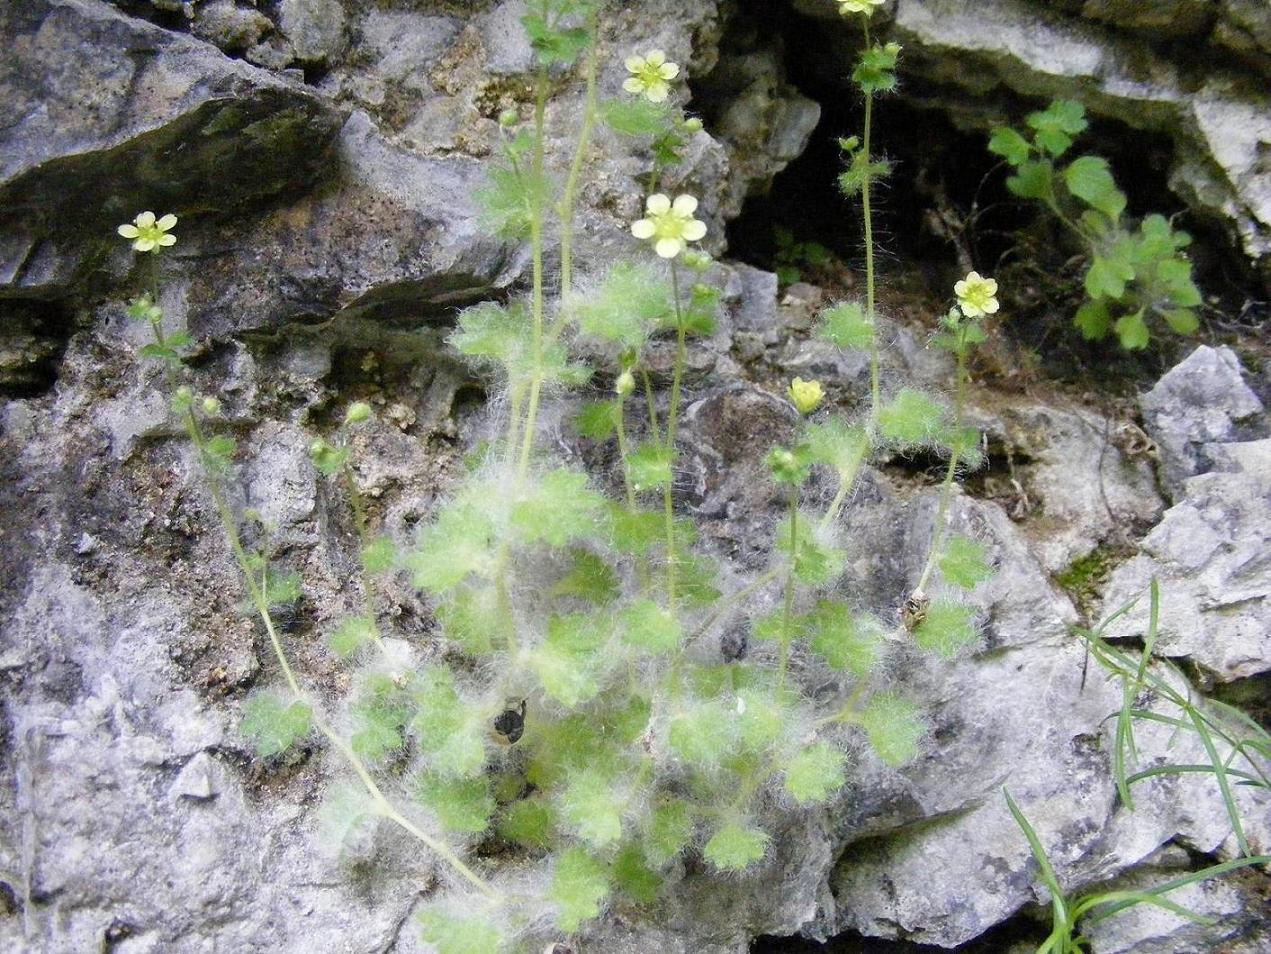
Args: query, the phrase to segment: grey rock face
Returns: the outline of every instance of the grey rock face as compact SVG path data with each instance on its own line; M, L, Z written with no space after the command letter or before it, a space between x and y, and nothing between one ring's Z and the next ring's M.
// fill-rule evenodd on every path
M1202 344L1186 359L1166 374L1140 401L1147 431L1160 448L1162 480L1168 491L1177 496L1185 479L1208 470L1207 445L1220 445L1266 434L1268 426L1262 403L1243 380L1238 357L1228 348L1212 348Z
M101 237L145 208L228 216L311 184L329 161L327 149L341 121L336 112L307 90L243 63L229 60L211 46L128 17L99 0L33 0L29 3L7 4L0 13L0 33L10 51L0 68L0 94L18 121L5 124L0 136L0 283L9 290L43 296L58 293L104 251ZM53 62L67 67L51 72Z
M1146 626L1148 607L1145 594L1152 577L1161 584L1161 616L1157 652L1162 656L1190 658L1215 680L1229 681L1271 670L1271 469L1262 467L1204 474L1186 480L1181 498L1140 544L1140 553L1113 573L1103 604L1107 613L1138 597L1136 608L1113 625L1111 636L1139 635Z
M281 0L279 7L279 23L282 33L287 37L298 61L311 63L324 63L334 58L341 50L345 41L346 19L341 0Z

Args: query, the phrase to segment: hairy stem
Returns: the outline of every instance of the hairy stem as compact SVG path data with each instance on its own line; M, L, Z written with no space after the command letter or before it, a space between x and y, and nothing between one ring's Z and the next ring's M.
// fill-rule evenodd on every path
M876 432L881 401L880 354L876 309L875 252L873 234L872 203L872 158L871 149L872 131L873 93L867 91L865 95L864 122L862 148L865 159L864 172L862 183L862 199L866 264L866 310L872 330L871 353L870 357L871 401L869 420L869 431L872 439ZM867 17L864 22L865 47L868 51L871 42Z
M798 543L799 488L795 486L791 488L790 511L790 563L784 584L784 593L778 674L778 695L784 690L787 674L795 592L795 565Z
M671 270L677 330L677 343L666 429L665 446L672 459L672 473L674 469L675 444L677 432L682 378L686 355L686 329L680 297L677 263L672 259ZM679 557L676 545L673 502L673 477L664 485L663 496L667 553L667 571L666 576L668 607L673 613L676 609L677 597L677 565Z
M560 294L567 297L572 292L573 238L572 229L575 207L583 165L594 127L596 112L598 60L598 40L597 17L593 14L589 19L587 28L591 41L586 67L586 93L582 120L578 141L568 175L565 188L558 209L561 226L560 270L561 282ZM552 326L552 337L558 334L566 316L563 308Z
M258 581L238 530L238 524L221 488L218 476L208 470L209 453L205 436L193 410L187 407L183 415L188 436L195 447L220 522L245 583L251 601L266 631L274 654L291 693L299 699L304 699L304 694L290 664L273 620L263 582ZM431 851L448 864L463 878L492 899L501 897L496 890L468 866L452 849L420 829L406 818L388 801L360 758L316 710L313 723L331 745L345 757L373 801L377 813L393 821L413 835ZM162 344L162 332L156 327L156 337Z
M545 157L545 116L548 91L548 77L545 69L540 68L537 75L534 120L535 139L533 158L533 180L536 184L530 224L532 260L532 293L531 304L533 327L533 370L529 386L529 397L522 440L518 476L522 481L527 474L534 441L543 375L544 318L545 306L544 267L544 198L537 186L543 179Z

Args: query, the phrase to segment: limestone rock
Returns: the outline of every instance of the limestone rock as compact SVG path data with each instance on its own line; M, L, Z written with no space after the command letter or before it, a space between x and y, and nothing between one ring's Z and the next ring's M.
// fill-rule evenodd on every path
M1202 344L1163 377L1141 400L1146 429L1160 449L1163 485L1176 496L1186 479L1207 470L1206 445L1228 443L1266 434L1267 428L1263 404L1243 380L1238 357L1227 347L1215 349Z
M282 33L288 38L297 59L303 62L323 64L332 61L342 50L345 39L346 17L341 0L281 0L279 7L279 23Z
M181 214L186 233L197 216L230 216L311 184L328 162L327 148L339 127L339 116L309 91L225 56L207 44L133 19L99 0L35 0L6 6L0 13L0 36L9 52L0 68L0 94L17 120L0 130L0 287L46 298L85 274L85 259L99 260L106 248L122 254L123 248L112 228L146 208ZM65 68L50 74L51 63L64 64Z

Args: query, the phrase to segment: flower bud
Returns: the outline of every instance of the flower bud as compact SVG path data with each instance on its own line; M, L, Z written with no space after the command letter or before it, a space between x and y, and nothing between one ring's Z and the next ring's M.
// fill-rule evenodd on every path
M372 410L369 404L365 402L358 401L350 405L347 410L344 422L348 425L355 425L363 423L369 420L372 415Z
M821 404L824 398L824 393L820 382L815 380L806 381L796 376L790 384L788 392L790 399L800 413L806 415L816 410Z
M502 111L498 117L498 122L501 127L505 128L509 128L518 124L520 120L519 112L513 108L509 108Z
M693 132L697 132L703 130L703 123L701 119L697 117L690 117L683 122L683 127L686 131Z
M216 416L220 414L221 410L221 403L217 398L209 396L204 398L202 402L202 409L205 414L209 416Z
M182 385L177 388L173 394L172 405L177 412L185 412L192 406L194 399L194 393L188 386Z
M707 253L697 250L689 250L683 255L682 260L685 265L689 268L700 273L707 271L713 263L712 257Z
M624 370L618 377L615 382L614 390L619 396L624 397L631 395L635 390L636 386L636 382L634 377L630 370Z

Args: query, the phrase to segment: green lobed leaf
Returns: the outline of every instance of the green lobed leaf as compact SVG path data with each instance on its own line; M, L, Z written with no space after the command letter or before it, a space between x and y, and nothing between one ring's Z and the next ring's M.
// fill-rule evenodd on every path
M822 313L817 331L820 337L841 348L858 350L872 348L875 332L874 324L862 305L856 302L844 302L832 306Z
M513 239L523 239L529 235L531 228L531 208L543 205L551 189L545 177L535 176L522 165L520 169L498 166L488 170L488 184L474 195L481 212L481 223L485 230L498 236Z
M619 618L623 640L628 643L654 653L671 653L680 647L683 636L681 625L676 615L649 599L639 601L624 609Z
M526 799L513 802L504 808L498 824L499 834L504 838L529 848L542 849L547 848L551 844L555 820L555 814L550 804L540 799Z
M1127 204L1125 195L1119 190L1106 160L1093 156L1082 156L1067 166L1063 173L1066 185L1070 193L1106 215L1115 222L1119 219Z
M538 479L514 505L511 514L511 524L522 544L544 543L553 547L563 547L574 541L596 537L602 528L607 503L603 495L590 487L587 474L559 467Z
M1118 337L1123 348L1127 350L1140 350L1146 348L1150 342L1150 331L1144 319L1144 312L1142 308L1134 312L1125 314L1118 318L1114 324L1114 330Z
M779 696L772 692L755 688L738 689L735 719L740 739L746 749L753 752L763 751L779 739L786 729L788 716L787 707Z
M611 603L620 595L620 582L616 571L600 557L588 550L576 549L571 552L571 569L549 590L552 597L573 597L599 606Z
M876 44L862 53L860 60L852 75L853 81L867 94L872 94L889 91L896 87L897 80L894 72L901 47L895 43L884 44Z
M671 286L665 276L665 270L646 263L620 262L612 267L595 291L572 307L572 313L580 329L584 334L610 343L623 349L637 350L643 347L650 334L673 315L674 306Z
M731 872L744 870L764 857L770 839L767 833L755 827L734 822L723 825L715 831L704 847L704 857L718 870Z
M483 771L486 763L485 728L476 713L460 698L451 673L444 666L434 665L421 670L412 684L416 713L410 727L421 752L425 754L431 767L439 774L449 777L475 777Z
M641 851L638 845L632 844L623 848L615 858L611 869L615 886L621 891L640 904L652 904L659 896L664 880L646 865Z
M484 778L453 778L426 771L417 780L416 793L421 803L433 812L441 825L447 832L463 834L480 834L489 827L491 817L495 809L495 803L489 789L489 782Z
M833 670L849 672L861 679L878 667L882 657L885 634L880 623L875 618L855 614L843 603L826 600L820 602L807 619L807 629L811 634L810 648L823 657Z
M640 556L646 555L653 546L662 540L664 531L664 515L656 511L640 511L632 512L622 505L614 504L609 511L612 530L612 544L619 552Z
M674 451L660 443L647 443L633 449L627 456L628 477L634 491L639 492L661 489L671 483L673 476Z
M785 770L785 790L801 805L813 802L823 802L847 782L844 768L845 760L843 753L823 740L806 747L786 763Z
M455 331L448 337L449 344L462 354L486 363L499 366L514 377L523 376L533 369L532 327L527 306L523 301L517 300L504 305L493 302L483 302L466 309L460 313Z
M992 130L988 146L989 151L1004 158L1011 166L1018 166L1027 161L1032 152L1032 147L1024 137L1014 129L1009 127L998 127Z
M332 651L343 657L350 656L365 643L373 639L376 633L376 626L373 618L363 615L346 618L328 637L328 644Z
M1021 163L1016 169L1016 173L1005 180L1008 190L1019 197L1045 200L1054 196L1053 179L1053 168L1050 162L1045 160L1029 160Z
M470 655L486 655L493 651L492 635L499 632L505 624L499 609L497 593L492 585L478 587L466 586L451 591L444 600L437 605L435 615L446 637L455 641Z
M549 896L557 908L556 924L560 930L570 933L578 931L584 923L597 917L600 913L601 902L610 894L609 877L604 865L579 848L572 848L564 851L558 857Z
M801 513L797 524L793 542L791 538L791 523L789 517L782 521L777 528L776 546L779 551L788 554L793 553L793 567L795 578L801 583L811 586L819 586L830 582L841 574L846 562L846 553L823 539L818 531L817 518L809 513Z
M437 954L498 954L503 944L502 934L493 921L481 916L460 916L435 908L422 911L419 917L423 940L435 947Z
M918 754L918 744L926 730L916 706L904 698L888 693L881 693L872 697L863 709L856 713L855 720L865 731L873 748L882 760L890 765L899 766L911 760Z
M808 455L813 462L831 466L841 477L852 478L857 474L870 449L868 434L862 426L847 424L839 418L829 418L824 421L809 424L804 428L803 439Z
M1189 335L1194 333L1199 329L1200 323L1196 313L1189 309L1166 309L1161 315L1172 330L1181 335Z
M605 775L593 770L583 770L568 775L565 790L560 798L561 816L579 838L595 849L600 850L620 840L623 832L622 821L624 802Z
M1106 298L1118 300L1125 294L1126 284L1135 278L1135 271L1132 265L1122 258L1114 256L1096 256L1091 263L1084 280L1084 288L1091 298Z
M548 624L547 638L531 653L530 664L547 695L568 708L572 708L595 697L600 688L597 671L601 665L596 653L607 642L609 635L608 625L588 614L575 613L551 618Z
M925 617L914 629L915 642L924 650L937 652L946 658L953 658L960 650L977 642L978 636L973 620L973 610L963 604L947 600L935 600L927 609Z
M1074 317L1074 322L1085 340L1102 340L1110 333L1112 326L1112 320L1109 310L1105 301L1099 299L1085 302L1077 311Z
M732 707L718 702L699 703L676 715L672 720L668 737L668 743L670 750L689 764L699 769L708 770L719 766L734 750L737 738L737 724L734 717L735 711Z
M488 505L483 507L474 494L464 494L444 506L433 523L421 533L417 548L405 558L415 586L439 594L451 590L473 574L485 575L492 571L495 564L495 531Z
M593 440L600 441L609 439L616 431L618 415L622 411L619 403L613 399L586 403L579 411L574 420L574 428L580 436Z
M946 410L930 397L916 390L904 388L889 402L880 409L878 419L881 432L887 439L902 445L917 445L930 442L941 430Z
M301 701L287 701L271 691L255 694L245 705L241 731L252 743L259 758L269 758L282 754L303 740L310 733L312 722L312 707Z
M1034 129L1037 144L1048 152L1057 157L1063 154L1072 145L1074 138L1088 127L1084 108L1080 102L1069 100L1055 100L1047 109L1031 114L1025 119L1029 126Z
M666 103L654 103L642 96L607 100L600 103L598 109L602 121L616 132L622 135L637 137L653 137L663 134L669 130L674 119L673 107Z
M978 584L994 575L987 561L987 549L979 542L960 535L954 535L948 539L939 558L938 564L943 577L947 582L967 590L974 589Z
M679 856L692 839L694 828L692 809L688 802L677 799L670 799L653 806L646 832L642 842L646 857L655 867L663 867Z
M350 739L350 745L356 753L368 762L378 762L401 747L404 741L402 732L410 717L404 694L388 675L373 674L361 679L350 709L353 730Z

